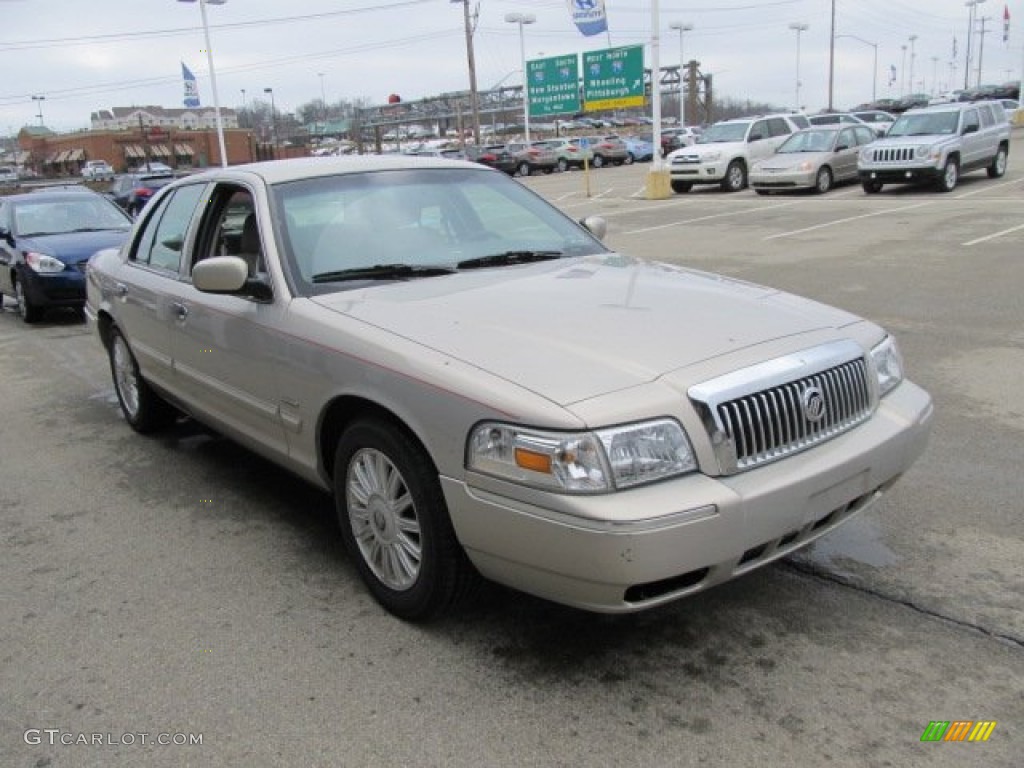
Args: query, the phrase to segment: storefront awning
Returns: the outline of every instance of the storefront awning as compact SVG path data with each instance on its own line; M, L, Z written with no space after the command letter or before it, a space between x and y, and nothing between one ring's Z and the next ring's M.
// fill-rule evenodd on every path
M190 157L194 155L194 152L191 146L184 144L175 144L175 152L177 156L184 157Z
M155 144L150 146L151 156L169 158L171 155L169 148L165 145L161 144Z
M53 162L59 164L65 162L70 154L70 150L61 150Z
M80 161L84 159L85 152L83 148L76 148L71 150L67 159L69 161Z
M137 145L125 145L124 149L124 153L127 158L143 158L145 155L141 147Z

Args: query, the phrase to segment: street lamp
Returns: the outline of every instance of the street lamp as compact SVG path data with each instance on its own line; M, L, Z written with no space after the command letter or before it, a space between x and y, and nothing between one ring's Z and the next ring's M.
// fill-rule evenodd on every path
M276 118L276 107L274 97L274 90L270 87L264 88L264 93L269 94L271 102L272 112L272 133L275 152L274 154L276 160L278 145L278 134Z
M528 146L530 142L529 101L528 89L529 85L526 64L523 25L535 23L536 17L532 14L517 13L507 13L504 18L507 23L518 24L520 41L522 71L523 75L523 100L525 141Z
M37 102L38 111L38 115L40 126L43 127L44 123L42 109L42 103L45 99L45 96L41 95L32 95L31 98L33 101Z
M910 49L910 65L908 83L909 88L908 93L914 93L914 73L915 53L914 46L915 42L918 37L917 35L912 35L909 37Z
M971 57L972 41L974 32L976 11L976 6L985 2L987 0L966 0L965 5L969 10L969 14L967 40L967 45L965 57L964 89L969 88L969 75L972 56Z
M223 123L220 109L216 78L206 12L206 5L224 5L227 0L198 0L200 9L211 82L211 87L214 103L215 118L222 168L228 165L224 134ZM195 0L179 0L179 2L195 2Z
M908 46L904 44L901 46L902 54L900 78L900 97L903 98L906 94L906 54Z
M679 79L679 122L681 127L685 127L684 73L685 69L684 44L684 32L693 30L695 26L691 23L678 21L669 23L669 28L679 31L679 48L680 56Z
M326 129L327 117L327 109L324 84L324 73L317 73L320 81L321 99L323 115L321 129L320 133L322 138Z
M870 42L854 35L848 34L835 35L837 39L844 38L851 38L871 47L874 49L873 66L872 93L872 102L876 101L877 71L877 66L878 44Z
M800 71L800 39L801 33L809 29L809 25L805 23L793 22L787 26L796 32L797 49L796 50L796 101L795 108L800 111L800 92L801 88Z

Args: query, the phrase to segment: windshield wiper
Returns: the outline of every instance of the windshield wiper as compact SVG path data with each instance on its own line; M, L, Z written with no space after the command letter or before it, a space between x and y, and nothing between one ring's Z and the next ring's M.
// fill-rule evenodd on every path
M318 273L312 277L312 283L319 283L355 280L379 280L429 277L452 274L455 270L449 266L437 265L413 265L401 263L384 264Z
M512 250L501 253L464 260L457 263L458 269L468 269L519 264L557 259L562 256L562 252L555 250Z
M82 227L71 230L71 232L78 233L112 231L125 231L131 227L125 226L111 226L109 227Z

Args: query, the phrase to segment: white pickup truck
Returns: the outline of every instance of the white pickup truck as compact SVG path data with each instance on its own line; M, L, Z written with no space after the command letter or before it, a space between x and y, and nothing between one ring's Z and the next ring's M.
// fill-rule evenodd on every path
M113 168L107 161L101 160L92 160L86 162L81 171L82 179L95 181L104 180L113 180L115 173Z

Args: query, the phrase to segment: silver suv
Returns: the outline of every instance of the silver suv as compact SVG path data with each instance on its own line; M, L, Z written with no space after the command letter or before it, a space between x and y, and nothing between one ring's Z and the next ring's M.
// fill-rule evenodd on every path
M1006 171L1010 132L1003 107L998 101L941 104L908 110L899 117L884 137L863 148L858 159L858 174L865 193L878 193L886 183L933 183L939 192L953 191L962 173L985 169L991 179L1001 177Z
M749 168L757 161L767 157L794 131L810 126L807 117L800 114L777 114L728 120L716 123L702 133L696 144L673 151L667 156L672 190L679 193L688 192L696 184L719 184L723 191L734 192L747 188Z

